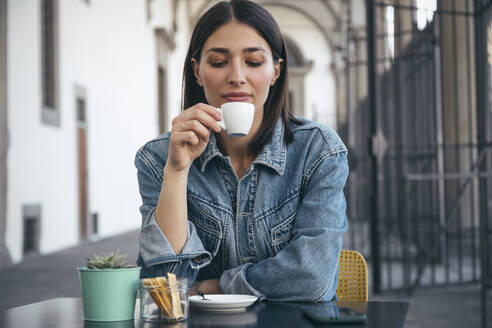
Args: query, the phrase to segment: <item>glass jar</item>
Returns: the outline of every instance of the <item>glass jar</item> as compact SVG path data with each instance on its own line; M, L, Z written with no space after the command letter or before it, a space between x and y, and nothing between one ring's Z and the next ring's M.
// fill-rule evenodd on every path
M188 319L189 305L189 290L187 278L177 278L175 288L170 288L168 283L160 281L159 278L141 279L138 286L140 301L140 317L144 322L157 321L176 322Z

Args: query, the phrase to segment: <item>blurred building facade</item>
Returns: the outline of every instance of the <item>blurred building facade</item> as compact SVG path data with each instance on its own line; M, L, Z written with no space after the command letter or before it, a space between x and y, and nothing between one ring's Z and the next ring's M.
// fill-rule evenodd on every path
M374 291L410 290L420 287L482 282L484 289L491 285L492 201L492 0L257 0L273 14L285 35L289 54L290 98L294 113L336 127L349 149L350 174L346 189L350 227L344 238L344 248L360 250L372 265L371 284ZM201 15L218 0L66 0L14 1L0 0L0 159L0 267L10 256L16 263L29 253L48 252L76 244L93 236L106 236L140 226L139 199L133 159L137 147L169 128L170 120L180 111L181 72L192 27Z
M92 239L111 235L139 227L141 218L138 209L140 200L133 161L136 150L148 140L169 129L171 120L181 109L181 74L192 27L200 15L219 1L201 0L113 0L46 0L14 1L2 0L0 69L2 82L0 109L0 151L0 267L20 261L27 256L51 252ZM334 67L336 42L332 37L332 30L338 26L333 5L342 8L340 2L310 1L259 1L274 15L285 35L289 52L290 98L295 114L320 121L333 127L337 126Z
M181 71L188 35L187 24L181 24L178 31L176 21L187 21L186 9L176 1L85 1L33 0L29 1L2 1L2 23L6 21L6 41L2 38L2 59L6 58L7 76L2 75L2 88L6 86L8 119L2 122L8 129L8 135L2 128L2 162L1 167L7 178L2 184L3 195L0 220L0 243L7 249L11 259L16 262L31 254L44 253L71 246L88 239L111 235L139 227L140 219L138 208L140 201L133 161L136 150L144 143L168 128L169 118L180 111ZM0 266L10 261L4 252Z

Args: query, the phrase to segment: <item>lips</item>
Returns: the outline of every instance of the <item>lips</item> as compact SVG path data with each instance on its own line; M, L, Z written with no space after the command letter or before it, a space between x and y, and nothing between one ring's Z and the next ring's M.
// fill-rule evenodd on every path
M251 96L249 93L243 92L231 92L223 95L224 98L229 102L244 102L248 100Z

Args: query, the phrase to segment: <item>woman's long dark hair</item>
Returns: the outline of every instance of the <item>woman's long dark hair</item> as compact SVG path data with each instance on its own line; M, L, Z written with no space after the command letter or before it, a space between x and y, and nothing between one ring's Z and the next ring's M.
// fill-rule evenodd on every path
M271 140L277 122L280 117L284 125L284 138L287 143L293 142L294 137L289 124L289 120L302 124L290 113L289 100L289 93L287 63L287 49L280 29L272 16L265 8L249 0L233 0L229 2L224 1L218 3L208 10L198 21L193 31L185 62L183 73L183 110L201 102L207 103L203 89L197 84L191 61L193 57L199 64L203 46L212 33L223 25L235 20L241 23L246 24L255 29L271 47L274 63L278 63L279 58L283 59L280 75L270 89L264 107L263 120L258 131L249 145L249 151L255 156L259 154L265 144Z
M201 102L207 103L203 88L197 85L191 61L192 57L199 63L203 46L211 34L223 25L234 20L248 25L254 29L263 37L270 47L272 52L274 63L277 63L279 59L283 59L280 75L273 86L271 86L264 107L264 114L262 122L258 131L249 145L249 151L254 155L258 155L265 144L271 140L277 122L280 117L285 127L284 134L285 141L290 144L294 139L289 124L289 119L299 124L302 123L294 118L290 111L288 99L288 61L285 41L275 20L267 10L254 2L247 0L233 0L229 2L224 1L216 4L201 16L194 28L185 62L183 76L183 110Z

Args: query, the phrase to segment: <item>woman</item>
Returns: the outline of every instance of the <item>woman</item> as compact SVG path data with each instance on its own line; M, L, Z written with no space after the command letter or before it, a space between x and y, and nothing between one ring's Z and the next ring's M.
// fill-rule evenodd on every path
M338 258L342 242L342 235L347 226L343 189L348 173L345 147L335 132L317 123L294 118L288 113L287 56L284 40L274 19L264 8L250 1L233 0L219 3L206 12L195 25L185 63L183 80L184 98L183 112L172 120L172 130L147 143L137 153L135 161L143 204L140 209L143 219L141 231L139 263L144 277L164 275L169 271L195 282L193 290L208 293L251 294L263 299L297 301L328 301L335 297L338 269ZM249 102L255 105L253 125L247 137L228 136L217 123L221 117L216 108L231 101Z

